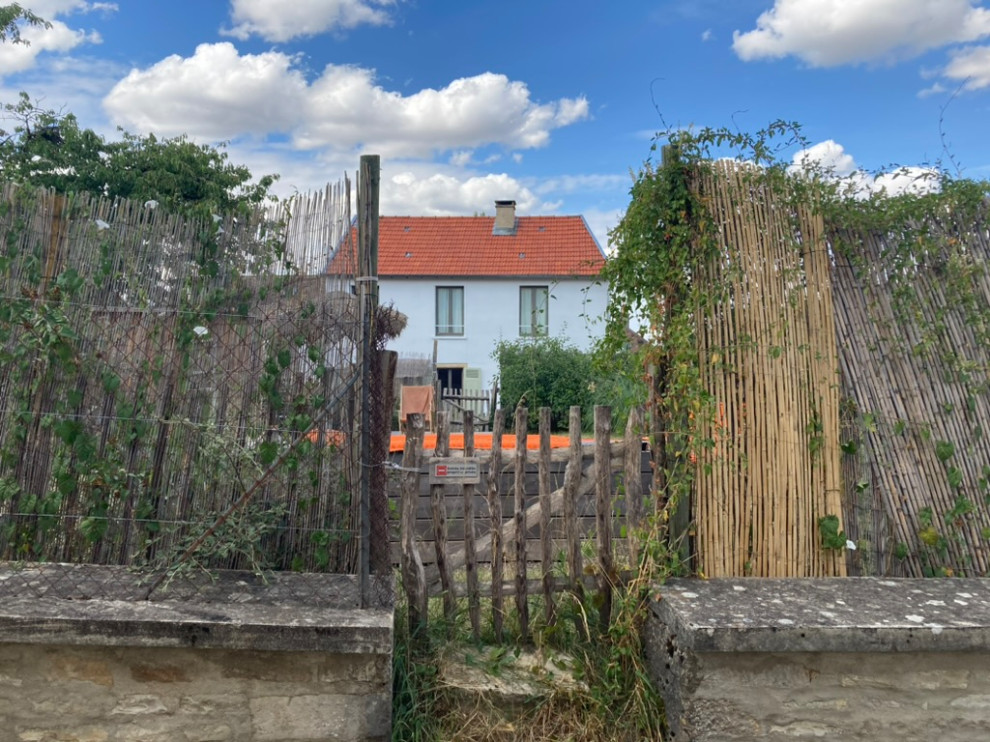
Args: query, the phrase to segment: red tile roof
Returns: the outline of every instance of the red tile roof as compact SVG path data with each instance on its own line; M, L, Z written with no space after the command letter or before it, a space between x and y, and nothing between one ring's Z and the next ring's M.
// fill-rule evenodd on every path
M379 217L379 276L398 277L430 276L525 277L595 277L604 265L604 255L581 216L535 216L517 217L515 235L493 235L494 217L392 217Z

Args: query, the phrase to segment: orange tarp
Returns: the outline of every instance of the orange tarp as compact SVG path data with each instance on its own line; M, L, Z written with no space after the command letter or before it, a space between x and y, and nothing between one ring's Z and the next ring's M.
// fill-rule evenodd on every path
M475 433L475 449L480 450L490 450L492 445L492 433ZM394 453L404 451L406 435L392 433L390 451ZM464 437L462 433L450 433L450 450L464 450ZM563 435L551 435L551 448L565 448L569 446L569 436ZM516 448L516 436L512 434L505 434L502 439L502 448L512 450ZM424 450L435 450L437 434L427 433L424 437ZM527 450L539 450L539 435L527 435Z
M346 441L346 434L339 430L329 429L324 431L324 442L329 446L342 447ZM310 431L306 434L305 438L314 444L318 442L319 432L315 429Z

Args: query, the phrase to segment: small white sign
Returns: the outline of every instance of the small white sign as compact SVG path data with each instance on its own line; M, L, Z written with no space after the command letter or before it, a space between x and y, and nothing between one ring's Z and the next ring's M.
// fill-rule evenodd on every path
M429 478L430 484L476 484L480 482L480 464L477 460L460 458L435 458L430 461Z

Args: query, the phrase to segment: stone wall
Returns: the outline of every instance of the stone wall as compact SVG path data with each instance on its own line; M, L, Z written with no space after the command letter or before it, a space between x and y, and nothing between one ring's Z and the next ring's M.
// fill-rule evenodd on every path
M274 652L126 647L81 647L39 644L0 644L0 741L9 742L107 742L119 740L212 742L217 741L357 740L388 739L390 713L388 656L327 654L314 652Z
M237 583L241 602L180 601L69 600L52 595L20 597L0 589L0 742L242 742L301 742L306 739L357 742L388 739L390 733L392 610L313 607L285 602L284 581L271 586L274 595L284 588L277 606L266 602L250 575ZM325 575L326 595L342 594ZM0 568L0 586L6 587L5 575Z
M990 739L990 587L985 580L883 580L870 577L822 580L675 580L660 588L660 599L654 603L645 636L650 669L664 696L671 736L675 742L809 739L927 741L951 742Z

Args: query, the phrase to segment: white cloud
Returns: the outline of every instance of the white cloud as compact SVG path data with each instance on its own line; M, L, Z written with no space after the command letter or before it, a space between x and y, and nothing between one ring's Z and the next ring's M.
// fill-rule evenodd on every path
M710 41L713 36L711 29L707 29L702 32L701 39L704 42Z
M329 65L312 84L306 82L293 57L277 51L240 55L231 43L201 44L190 58L173 55L144 70L133 70L106 96L105 107L116 122L143 132L152 131L164 135L187 134L207 140L231 139L248 134L289 134L296 149L356 153L369 150L390 158L430 157L438 153L473 149L485 145L499 145L509 150L546 146L552 130L588 117L587 99L563 99L543 105L532 101L527 85L490 72L455 80L442 89L425 89L408 96L387 89L376 83L373 71L358 67Z
M873 175L858 168L853 157L839 144L832 140L827 140L796 153L793 158L792 173L811 170L828 178L836 179L844 183L849 193L858 198L866 198L873 194L884 193L889 196L911 193L921 195L939 191L940 185L938 173L935 169L918 167L903 167L890 172Z
M100 43L100 38L98 34L71 29L59 21L54 21L50 29L27 27L21 30L21 39L29 43L23 44L0 44L0 74L9 75L32 68L36 63L37 57L44 52L64 53L84 43Z
M30 0L26 1L22 0L19 5L48 20L59 15L66 15L78 12L86 13L95 10L105 10L109 9L116 10L116 3L96 3L85 0Z
M18 76L6 85L0 84L0 101L9 102L14 101L21 90L28 91L40 108L73 113L82 125L94 129L98 134L110 138L117 138L116 127L108 123L101 106L101 100L127 70L111 61L91 58L74 58L67 56L54 56L45 59L33 69Z
M351 29L361 25L383 25L391 20L386 9L394 4L395 0L290 0L231 0L231 15L234 26L222 32L242 40L257 35L269 41L284 42L294 38L312 36L338 29Z
M938 192L941 187L938 172L932 169L913 166L899 168L895 171L878 175L870 183L869 191L874 193L883 192L891 196L906 193L911 193L918 195Z
M947 44L971 42L990 35L990 11L973 5L972 0L776 0L773 8L761 14L756 22L756 29L746 32L734 32L733 49L740 58L746 61L764 58L780 58L793 55L813 66L823 67L877 60L890 60L908 58Z
M57 17L79 12L104 11L116 10L116 5L109 3L92 3L81 0L36 0L32 2L21 2L22 6L48 21L51 27L20 25L20 36L27 44L0 44L0 77L25 71L35 66L39 56L45 53L64 54L83 44L98 44L103 42L98 32L71 28Z
M845 152L844 148L833 140L826 140L796 153L793 158L793 166L798 169L809 169L820 168L824 173L839 177L849 176L858 169L853 157Z
M554 193L559 194L570 194L578 192L597 192L610 191L620 187L625 184L631 185L631 179L629 175L613 174L579 174L558 176L541 179L534 188L537 193L542 194Z
M256 179L268 174L275 174L279 176L271 190L272 194L280 198L286 198L299 193L307 193L321 189L329 182L335 182L347 174L353 182L356 176L357 159L348 156L337 159L328 159L308 153L300 153L254 141L245 140L232 143L226 148L231 161L246 166Z
M552 211L551 207L522 182L504 173L480 173L454 168L446 164L421 161L392 161L387 159L382 162L381 199L381 213L387 215L412 215L445 216L485 213L493 216L495 200L514 199L522 213L538 214ZM272 190L275 195L283 198L320 189L345 174L354 180L356 160L350 155L318 155L295 153L264 147L253 147L248 143L235 143L228 148L232 161L245 164L255 176L276 172L281 175Z
M545 211L545 206L535 194L516 180L506 174L488 174L462 178L455 175L439 173L428 174L420 168L408 168L391 175L383 174L381 190L382 197L381 210L382 214L435 216L468 215L479 213L494 214L494 200L509 199L516 200L518 212L540 213Z
M408 96L385 89L375 82L373 72L364 68L330 65L312 86L305 123L297 133L297 143L302 148L329 147L373 148L385 156L427 156L438 151L476 147L486 144L500 144L510 149L526 149L547 145L552 129L571 124L588 116L588 104L585 98L564 99L548 104L534 104L525 84L491 72L454 80L442 89L425 89Z
M944 93L947 92L947 88L941 83L936 83L928 87L923 89L918 92L918 97L923 98Z
M962 86L963 90L976 90L990 86L990 47L986 46L964 48L952 54L949 62L942 71L944 77ZM935 92L941 92L934 89L944 87L937 83L928 91Z
M133 70L113 88L104 100L104 106L111 117L126 128L168 136L187 134L192 137L217 141L244 135L287 131L293 127L306 98L306 83L301 73L292 69L293 58L280 52L268 52L257 55L240 55L231 43L201 44L192 57L170 56L145 70Z

